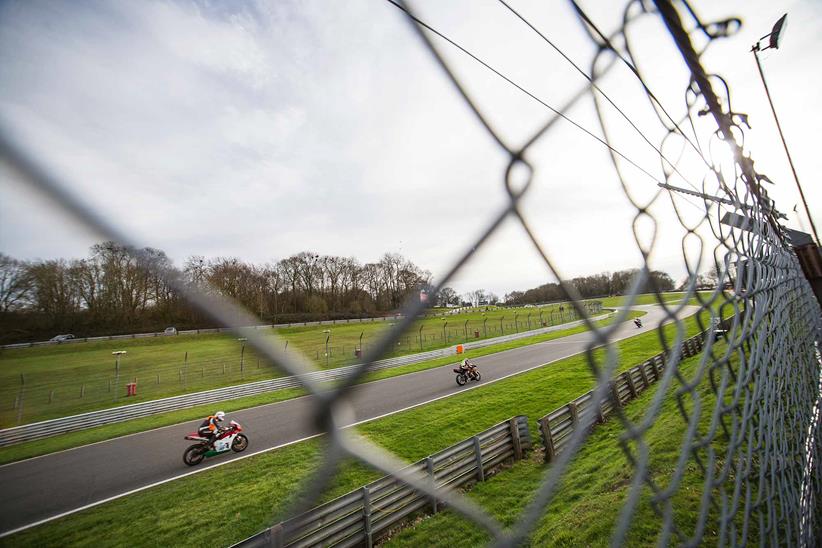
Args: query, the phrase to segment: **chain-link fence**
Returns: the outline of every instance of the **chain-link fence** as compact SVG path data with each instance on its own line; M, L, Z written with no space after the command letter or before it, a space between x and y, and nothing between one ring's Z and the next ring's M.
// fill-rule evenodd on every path
M631 465L630 486L612 534L612 545L623 545L644 493L651 493L650 507L660 519L658 543L696 545L706 541L707 529L720 545L756 543L816 546L820 540L822 477L820 425L820 310L751 159L743 152L746 117L732 109L728 84L703 66L702 53L740 28L738 19L704 23L686 2L628 2L619 30L607 35L575 1L570 2L596 52L588 72L574 63L535 25L502 0L500 4L522 23L522 32L532 32L571 63L585 82L563 106L555 108L422 19L404 2L388 0L402 10L433 59L509 161L500 179L507 193L506 202L437 284L441 289L509 218L515 219L551 274L563 280L557 261L535 232L535 222L522 208L540 161L532 156L535 147L560 124L570 124L591 136L593 145L607 147L621 190L634 207L633 229L635 244L643 260L628 303L646 283L657 240L647 236L661 225L675 225L681 233L682 265L689 275L688 296L696 298L701 310L695 317L701 331L709 329L715 320L724 319L727 329L722 338L708 338L695 369L680 368L681 345L686 335L681 315L684 305L658 301L675 330L657 329L668 359L651 401L635 421L617 406L616 414L624 431L619 442ZM315 420L326 433L327 443L322 464L305 485L291 515L311 507L329 485L342 458L350 457L396 478L438 500L490 533L497 545L517 545L528 539L557 493L563 476L592 431L583 422L547 471L528 506L512 526L506 527L473 501L448 489L439 489L403 469L406 464L369 441L342 428L352 387L368 372L370 364L389 353L403 337L426 303L414 302L404 307L403 318L366 351L363 364L332 390L304 375L315 367L299 353L286 353L279 339L237 329L259 353L286 373L299 376L305 389L316 396ZM510 145L451 67L442 48L452 48L551 111L544 124L519 146ZM127 233L70 191L73 185L46 169L34 153L17 146L9 133L0 133L0 153L11 167L100 236L139 249ZM637 22L651 19L665 26L689 73L681 83L685 105L662 103L633 54L639 38L631 33ZM593 335L588 352L589 369L598 382L589 404L595 408L612 396L608 386L619 361L612 336L617 324L599 327L592 322L575 287L564 282L564 292ZM644 438L670 398L675 398L687 433L680 443L679 456L665 484L659 484L649 470L655 449ZM660 143L648 137L599 85L615 68L627 69L649 102L665 135ZM172 285L202 311L228 327L254 323L252 319L227 300L193 291L174 270L163 273ZM689 473L702 477L702 497L693 520L675 519L680 485ZM644 166L611 130L617 122L632 131L660 161L657 170ZM569 113L587 98L593 98L602 136L574 120ZM708 265L691 255L695 248L715 267L717 289L706 298L696 292L698 274ZM675 216L655 217L654 205L669 200ZM635 192L641 184L660 187L648 197ZM604 360L592 350L601 345L605 350ZM697 205L684 192L700 198Z

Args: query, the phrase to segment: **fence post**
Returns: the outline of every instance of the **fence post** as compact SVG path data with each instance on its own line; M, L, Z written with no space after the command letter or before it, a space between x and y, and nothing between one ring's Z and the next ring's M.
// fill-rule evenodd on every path
M282 523L272 526L269 531L270 537L270 541L271 545L275 548L282 548L284 545L284 532Z
M573 426L573 429L576 430L578 426L578 413L577 404L571 401L567 406L571 417L571 421Z
M482 460L482 455L479 437L474 435L473 440L475 457L477 468L477 477L478 481L484 481L484 472Z
M614 405L618 408L622 408L622 404L616 382L612 381L609 384L611 393L613 400Z
M602 409L602 404L604 403L604 399L597 407L596 411L597 419L597 423L602 425L605 421L605 416ZM592 400L593 398L593 390L592 393Z
M540 431L545 448L545 462L551 462L556 455L556 454L550 430L550 426L547 415L538 420Z
M509 427L512 438L513 447L514 453L514 460L518 461L522 459L522 453L521 442L519 434L519 430L517 417L512 417L509 421Z
M363 520L364 526L365 546L368 548L372 548L371 516L371 512L370 493L367 485L361 488L363 504Z
M649 388L651 383L645 370L645 365L644 363L639 366L639 371L641 376L643 380L644 386L645 389Z
M429 477L430 483L432 489L436 488L433 459L430 457L426 457L426 466ZM438 502L436 497L432 495L431 500L432 513L436 514L438 509Z
M635 399L637 396L637 391L631 374L629 369L629 371L624 372L621 376L626 380L632 399Z

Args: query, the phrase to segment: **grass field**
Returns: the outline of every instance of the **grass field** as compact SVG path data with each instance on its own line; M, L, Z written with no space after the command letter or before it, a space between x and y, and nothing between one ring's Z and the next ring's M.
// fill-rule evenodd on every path
M617 442L624 429L614 416L604 425L598 426L566 470L561 483L529 543L534 546L609 546L621 509L626 502L634 469ZM528 460L509 467L483 483L476 484L469 493L470 497L506 526L512 526L533 497L548 468L542 461L543 451L534 451ZM384 545L391 547L414 547L428 544L435 538L438 543L456 548L487 544L491 537L456 513L446 510L434 516L427 516L400 531ZM687 426L676 405L675 386L669 389L657 421L644 435L644 441L651 447L650 476L658 486L670 484ZM703 493L704 477L692 459L672 499L674 524L687 535L694 534ZM623 546L658 546L662 519L655 513L651 503L651 490L644 487ZM626 407L626 414L631 421L638 422L655 392L650 390ZM701 544L716 544L718 527L716 510L711 510ZM717 399L706 381L697 389L704 409L712 409ZM679 369L687 375L693 374L700 358L683 361ZM710 429L711 413L702 413L698 429L704 433ZM727 438L719 436L712 446L721 455L727 446ZM687 404L687 410L693 412L693 404ZM756 539L748 537L751 544L757 544ZM722 459L714 464L721 467Z
M0 351L0 428L98 409L280 376L280 372L240 341L229 335L187 335L116 341L98 341ZM488 312L478 311L455 315L427 317L415 323L389 355L401 355L450 346L463 342L538 328L542 325L557 325L578 319L576 313L568 305L554 305L541 308L504 309L489 308ZM322 368L333 368L357 362L355 347L366 351L394 323L386 322L280 328L275 332L284 342L286 350L297 349ZM137 382L137 396L125 398L125 383ZM112 351L126 350L118 365Z
M322 448L322 440L310 440L209 471L206 480L195 475L117 500L4 539L11 545L164 545L187 546L232 544L270 525L286 507L292 494L299 491L299 484L317 465ZM409 461L416 460L463 439L515 414L530 416L532 432L536 432L536 419L588 390L593 383L587 359L580 355L449 398L361 425L357 428L360 433ZM626 369L661 350L658 332L650 332L615 344L620 354L619 369ZM343 464L326 499L345 493L380 475L358 464ZM687 335L697 331L695 318L683 321ZM662 443L669 439L673 455L679 442L674 436L662 436ZM678 328L671 324L663 329L669 336ZM215 522L214 516L224 517L230 526ZM135 535L134 531L151 531L151 535Z
M79 431L14 445L0 449L0 464L7 463L116 437L201 418L214 412L214 403L147 417ZM468 351L463 355L468 358L473 358L571 335L585 331L586 327L579 326ZM219 407L228 412L277 402L305 394L301 389L284 389L259 395L229 400L221 403ZM388 378L453 363L454 356L445 357L374 372L367 375L363 382ZM599 328L613 323L613 317L595 322ZM631 312L627 319L643 315L643 312Z

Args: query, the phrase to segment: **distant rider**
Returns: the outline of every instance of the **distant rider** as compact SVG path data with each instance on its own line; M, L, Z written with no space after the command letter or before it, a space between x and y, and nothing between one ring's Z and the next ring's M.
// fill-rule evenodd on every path
M635 317L634 322L637 328L641 328L642 326L642 322L640 318L636 318Z
M223 421L225 417L225 413L222 411L217 411L216 413L205 418L198 430L200 436L208 438L208 444L212 445L216 437L219 432L220 428L218 423Z

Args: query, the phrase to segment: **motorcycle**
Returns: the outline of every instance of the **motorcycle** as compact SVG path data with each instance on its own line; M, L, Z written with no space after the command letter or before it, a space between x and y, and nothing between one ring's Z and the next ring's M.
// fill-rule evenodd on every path
M232 420L227 428L221 428L214 440L213 445L209 443L208 438L200 436L198 432L190 433L184 437L188 440L199 442L188 447L185 451L183 457L184 463L190 466L194 466L198 464L208 457L212 457L229 451L240 452L244 451L248 446L249 442L247 436L241 433L242 429L240 424Z
M456 368L452 370L456 373L456 381L459 386L463 386L470 380L481 381L481 374L476 368L470 369Z
M635 318L633 321L637 328L642 328L642 322L639 318Z

